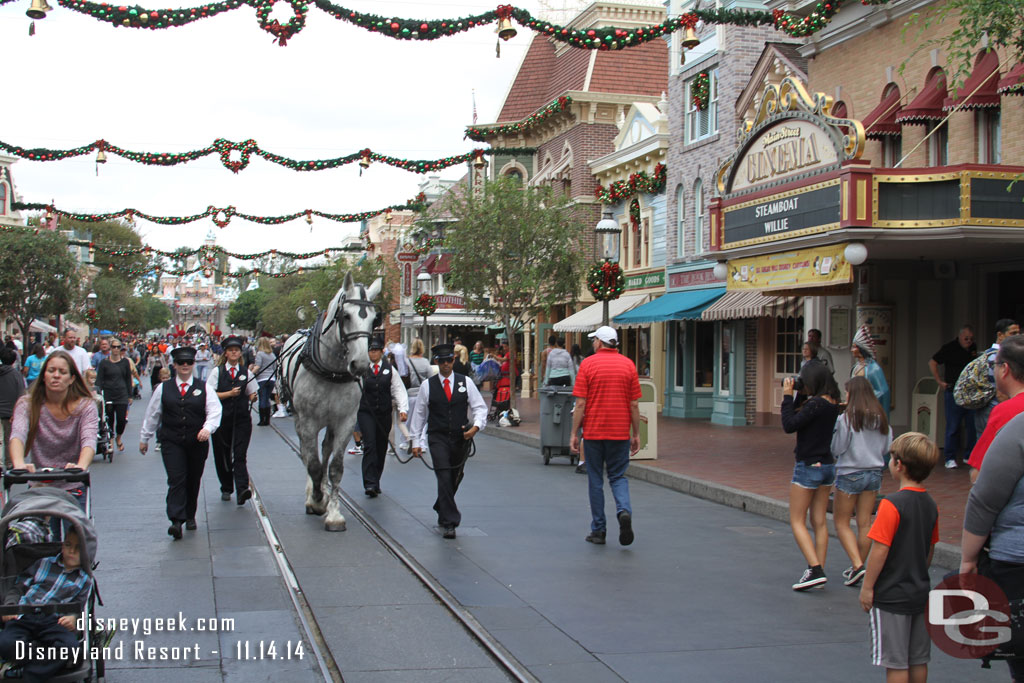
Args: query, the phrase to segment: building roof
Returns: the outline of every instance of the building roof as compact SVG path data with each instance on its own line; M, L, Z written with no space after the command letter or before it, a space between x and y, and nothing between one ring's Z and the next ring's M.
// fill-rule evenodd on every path
M636 47L615 51L594 51L579 49L558 49L554 42L541 34L535 34L518 72L509 90L497 119L497 123L517 121L526 117L550 103L560 95L569 91L581 92L647 95L656 97L668 90L668 47L664 40L655 40Z

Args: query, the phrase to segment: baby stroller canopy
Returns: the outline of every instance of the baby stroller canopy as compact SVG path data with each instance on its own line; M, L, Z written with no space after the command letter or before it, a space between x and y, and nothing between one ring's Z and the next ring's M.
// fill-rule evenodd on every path
M72 495L61 489L43 486L16 493L10 496L3 509L3 515L0 519L0 539L5 538L10 525L17 520L27 517L55 517L67 521L76 531L79 538L81 565L83 570L92 576L92 568L96 555L98 541L93 522L81 508ZM4 571L4 553L0 552L0 576Z

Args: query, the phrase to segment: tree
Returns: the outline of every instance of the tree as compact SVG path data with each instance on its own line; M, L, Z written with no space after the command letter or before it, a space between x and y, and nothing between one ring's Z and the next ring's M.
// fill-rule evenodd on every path
M167 305L152 295L145 295L131 299L126 307L126 316L128 327L140 332L146 332L151 330L165 328L170 324L171 312Z
M26 231L15 230L0 232L0 309L15 318L21 330L23 339L28 340L30 325L35 318L63 314L70 309L77 293L79 278L76 261L69 251L66 238L61 234L43 230L36 234Z
M267 300L267 291L261 288L242 292L229 308L227 319L227 324L247 330L255 330L261 321L263 310Z
M486 184L481 194L450 192L441 203L441 209L457 220L456 226L446 232L444 246L451 252L450 271L447 281L450 288L461 292L469 308L495 316L510 332L523 325L527 318L554 305L574 300L581 286L585 257L582 249L587 229L579 215L577 207L547 187L522 187L516 179L501 178ZM516 357L515 334L509 333L510 366L515 367Z

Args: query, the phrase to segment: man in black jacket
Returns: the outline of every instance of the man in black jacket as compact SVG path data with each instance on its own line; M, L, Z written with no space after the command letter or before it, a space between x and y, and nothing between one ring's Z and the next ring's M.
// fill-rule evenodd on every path
M11 421L15 404L18 399L25 391L24 377L16 370L17 354L12 348L0 348L0 400L0 422L2 422L3 435L4 457L8 451L9 440L11 432Z
M400 378L389 362L382 358L384 346L383 340L375 337L370 341L368 353L371 364L362 377L362 394L357 419L363 449L362 468L364 490L367 496L373 498L381 493L380 480L384 465L392 423L392 402L396 403L401 422L406 422L408 410L408 398L406 390Z

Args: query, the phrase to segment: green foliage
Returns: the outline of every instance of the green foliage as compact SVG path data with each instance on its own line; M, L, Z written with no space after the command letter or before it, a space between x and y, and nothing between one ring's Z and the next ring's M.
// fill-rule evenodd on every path
M127 318L129 328L141 332L165 328L169 325L171 318L170 308L164 303L152 295L144 295L132 299L127 308Z
M227 324L246 330L255 330L262 317L262 312L269 294L265 288L248 291L243 291L231 305L228 312Z
M1024 59L1024 0L950 0L940 5L932 7L923 12L911 14L904 28L904 38L914 28L913 40L916 46L913 54L936 47L940 48L947 61L946 72L950 92L962 85L971 72L985 36L988 35L988 48L1000 48L1006 61L1003 73ZM956 28L946 36L938 38L930 37L937 27L947 21L957 21Z
M37 235L28 232L14 231L0 233L0 308L16 319L22 331L23 338L27 338L29 327L33 319L66 313L76 302L79 279L76 261L69 252L66 238L61 234L43 230Z

